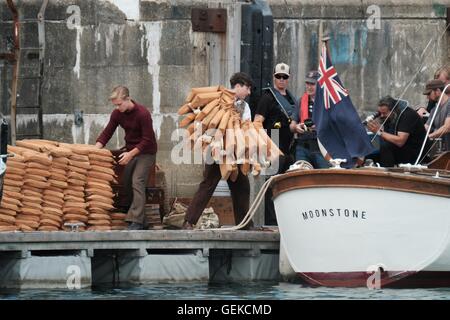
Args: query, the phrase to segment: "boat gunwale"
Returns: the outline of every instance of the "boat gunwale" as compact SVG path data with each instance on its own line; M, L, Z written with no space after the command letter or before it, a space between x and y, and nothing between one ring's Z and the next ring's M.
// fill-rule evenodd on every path
M274 199L279 195L285 192L298 189L317 188L331 188L335 187L352 188L361 188L407 192L450 198L450 179L446 177L438 178L425 175L414 175L414 171L406 171L402 173L389 171L389 169L315 169L311 170L300 170L286 173L275 177L272 186ZM417 172L442 172L446 175L450 172L446 170L438 170L423 170ZM419 183L422 188L417 188ZM299 179L299 177L305 177L305 179Z

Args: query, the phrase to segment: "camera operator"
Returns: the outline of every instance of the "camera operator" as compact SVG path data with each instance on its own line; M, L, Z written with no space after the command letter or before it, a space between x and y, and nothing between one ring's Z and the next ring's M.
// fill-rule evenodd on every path
M434 108L437 102L430 99L429 98L427 107L420 106L416 108L416 110L419 115L423 120L424 123L426 123L430 117L430 114ZM445 87L449 82L450 84L450 66L448 65L447 65L440 68L435 72L434 77L435 80L439 80L443 82ZM445 93L449 96L450 95L450 91L448 89Z
M423 94L427 96L429 100L435 103L436 105L431 112L430 117L425 125L426 130L431 126L431 134L428 136L432 139L442 139L442 144L439 151L446 151L450 150L450 99L448 95L443 92L444 88L446 85L445 83L439 80L431 80L427 82L425 90ZM432 117L436 113L433 123L431 123ZM439 107L437 104L441 98Z
M317 81L319 77L319 73L316 71L310 71L306 76L305 82L306 90L301 99L299 107L295 111L290 126L290 130L294 133L295 145L295 161L304 160L309 162L315 168L327 168L331 165L324 158L321 153L318 145L317 136L314 123L312 121L312 115Z
M381 98L378 104L378 110L381 122L377 120L372 120L367 123L368 130L380 136L380 159L375 159L384 167L392 167L401 163L415 163L426 135L425 127L421 119L417 113L407 105L406 101L397 100L389 96ZM429 143L428 145L425 151L429 149ZM384 123L382 128L381 123Z

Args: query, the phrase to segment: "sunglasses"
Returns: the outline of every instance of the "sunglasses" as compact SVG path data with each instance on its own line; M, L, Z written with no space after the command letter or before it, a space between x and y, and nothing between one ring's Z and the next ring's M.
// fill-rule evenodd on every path
M289 77L288 75L277 74L273 76L277 79L282 79L286 80L290 78Z

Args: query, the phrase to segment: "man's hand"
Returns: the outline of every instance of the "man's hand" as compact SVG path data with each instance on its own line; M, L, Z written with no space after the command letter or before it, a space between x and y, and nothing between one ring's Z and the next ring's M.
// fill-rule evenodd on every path
M426 108L422 107L421 107L417 109L417 113L420 117L429 116L429 114Z
M376 134L379 130L381 126L380 126L379 122L375 120L372 120L368 122L367 125L368 130L371 131L371 132Z
M306 130L307 132L307 129L305 125L303 124L297 124L295 127L295 132L298 133L303 134Z
M256 127L254 128L258 130L263 129L263 123L260 121L254 121L253 124L253 126Z
M118 163L121 165L125 165L129 163L133 158L133 155L129 152L125 152L119 155L119 159Z

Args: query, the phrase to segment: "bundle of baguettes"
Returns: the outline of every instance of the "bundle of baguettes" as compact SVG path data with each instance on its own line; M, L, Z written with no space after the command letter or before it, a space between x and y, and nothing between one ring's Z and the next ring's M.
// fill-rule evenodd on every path
M186 99L184 105L178 110L178 114L185 117L179 123L180 128L186 127L187 131L186 141L194 148L201 147L203 151L208 147L213 158L220 166L221 174L223 179L229 178L234 182L237 178L239 169L245 176L250 172L255 176L261 172L262 167L267 167L282 154L278 147L267 135L260 122L242 121L241 114L235 106L235 96L234 92L222 86L193 88Z
M111 222L110 211L114 209L113 204L113 194L111 184L116 181L113 170L114 160L109 150L100 150L91 145L77 144L65 144L52 141L31 139L16 142L17 146L8 146L8 152L15 154L8 161L5 183L5 197L0 206L0 231L13 231L17 230L28 231L55 231L63 229L69 231L76 225L78 231L91 230L96 231L111 230Z

